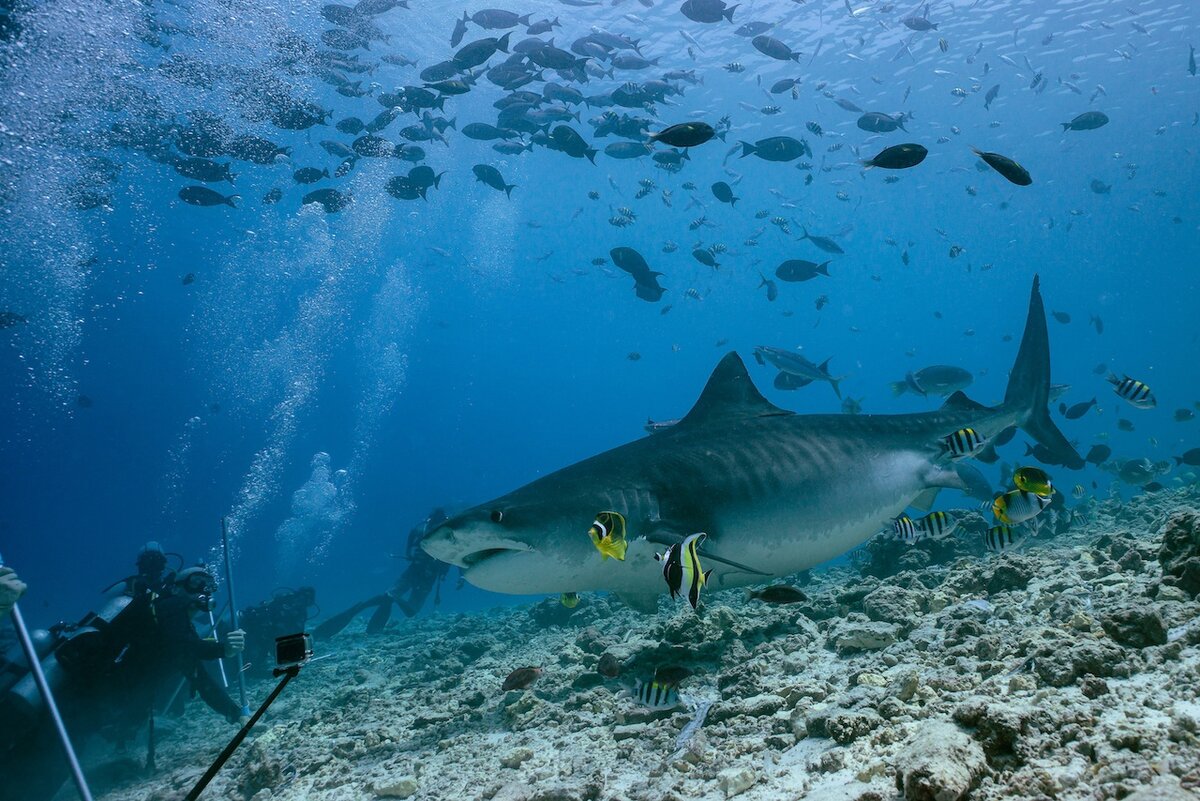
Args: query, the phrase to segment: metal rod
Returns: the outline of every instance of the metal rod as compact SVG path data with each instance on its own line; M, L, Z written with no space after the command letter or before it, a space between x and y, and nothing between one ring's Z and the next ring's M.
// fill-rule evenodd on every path
M224 663L224 657L218 659L219 670L224 688L228 690L229 684ZM210 634L216 636L217 622L211 609L208 614L210 623Z
M228 587L229 602L228 602L232 631L238 629L237 610L231 564L231 557L228 540L228 533L227 518L222 518L222 539L226 579ZM239 693L243 716L248 716L250 713L245 684L243 657L240 651L236 656L236 662Z
M21 614L18 606L14 604L11 611L12 620L26 658L39 690L46 704L56 730L80 797L85 801L92 801L93 797L90 790L58 708L41 666L40 661ZM4 564L2 555L0 557L0 567Z

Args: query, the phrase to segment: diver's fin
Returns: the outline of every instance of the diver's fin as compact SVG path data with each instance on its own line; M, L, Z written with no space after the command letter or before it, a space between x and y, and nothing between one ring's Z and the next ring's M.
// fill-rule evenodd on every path
M379 605L376 610L369 619L366 630L368 634L378 634L383 632L390 619L393 602L393 599L388 595L379 596Z
M1004 407L1019 412L1018 424L1051 453L1055 461L1071 469L1082 469L1085 462L1051 419L1047 405L1050 385L1050 355L1045 312L1039 288L1039 278L1035 275L1031 291L1027 321L1019 350L1011 372L1004 399Z
M989 408L969 398L963 391L959 390L950 395L943 404L941 408L947 410L981 411Z
M625 605L638 612L646 614L653 614L657 612L659 599L660 595L653 593L635 593L619 592L615 594Z
M718 420L728 420L769 415L783 415L791 413L774 406L761 395L750 378L743 362L736 352L729 352L717 365L695 404L679 425L695 425Z
M321 623L313 631L314 637L318 639L328 639L339 633L360 613L367 608L378 603L380 599L376 597L359 603Z
M919 510L923 512L929 512L936 500L937 496L940 491L941 487L930 487L923 491L907 505L911 507Z

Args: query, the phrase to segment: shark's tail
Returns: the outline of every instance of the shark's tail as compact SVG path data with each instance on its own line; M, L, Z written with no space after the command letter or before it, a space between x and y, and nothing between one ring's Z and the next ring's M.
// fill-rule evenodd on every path
M1004 409L1017 412L1017 424L1045 448L1054 461L1071 469L1082 469L1085 462L1051 419L1047 403L1050 385L1050 354L1045 312L1039 288L1039 278L1035 276L1032 287L1026 324L1020 347L1011 372L1004 399Z

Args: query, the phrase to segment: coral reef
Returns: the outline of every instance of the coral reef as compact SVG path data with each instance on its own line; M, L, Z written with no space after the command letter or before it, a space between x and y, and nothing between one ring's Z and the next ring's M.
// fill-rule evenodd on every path
M865 557L812 572L801 604L771 606L713 585L699 611L663 600L657 615L641 615L606 595L585 595L577 608L566 611L553 599L523 608L401 621L375 638L355 629L318 648L329 657L307 667L212 785L207 797L240 801L368 801L385 798L503 801L625 801L811 799L942 801L1052 798L1083 801L1200 799L1200 542L1195 490L1169 490L1124 502L1093 502L1080 510L1070 531L1029 542L1020 552L989 556L969 527L951 545L919 543L896 554L894 542L872 543ZM198 707L159 745L157 776L123 781L105 797L114 801L148 801L179 797L223 744L213 717ZM624 690L668 665L692 674L679 686L686 703L672 709L641 708ZM500 682L522 664L544 671L528 690L503 693ZM270 685L254 684L254 696L261 699Z

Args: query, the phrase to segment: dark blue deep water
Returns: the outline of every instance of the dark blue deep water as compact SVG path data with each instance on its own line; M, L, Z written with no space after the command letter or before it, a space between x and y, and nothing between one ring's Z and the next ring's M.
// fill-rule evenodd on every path
M757 344L792 349L824 362L865 413L929 410L941 398L893 397L889 384L928 364L962 365L976 376L967 394L986 404L1000 401L1035 272L1051 311L1053 376L1070 404L1098 397L1099 406L1074 422L1053 416L1082 452L1105 442L1114 450L1106 465L1056 476L1065 493L1077 482L1093 497L1143 491L1115 476L1123 461L1150 458L1167 487L1195 477L1171 458L1196 447L1197 272L1200 80L1187 69L1200 14L1189 2L987 1L931 4L744 2L730 23L693 22L672 2L571 5L521 0L511 10L562 24L540 37L564 49L597 30L631 38L654 67L608 71L615 51L601 51L575 73L533 72L532 93L551 80L591 98L567 123L599 150L593 163L544 146L508 156L462 134L467 123L495 123L503 90L485 76L435 109L412 108L422 70L455 55L448 41L465 4L418 1L364 19L387 38L330 55L321 3L29 2L6 3L0 69L0 312L11 313L0 332L0 553L30 584L25 615L37 626L80 616L151 539L191 561L217 558L221 518L229 519L243 604L267 598L275 587L313 584L326 611L389 587L408 531L436 504L461 509L642 434L644 421L682 417L723 353L737 349L769 400L801 413L843 410L826 384L783 392L750 357ZM607 92L688 69L702 85L671 77L667 101L611 110L650 119L650 131L685 120L728 121L725 136L694 147L676 173L646 158L614 160L592 133ZM378 137L425 151L423 162L444 175L423 199L398 199L384 188L419 162L392 157L358 157L348 174L301 187L292 176L301 167L338 168L320 142L353 143L333 123L380 114L386 94L400 111ZM215 140L211 161L230 165L236 182L201 183L171 168L191 134ZM617 246L636 248L661 275L662 300L645 302L608 255ZM736 143L772 136L802 139L812 152L785 164L740 157ZM826 260L830 276L779 287L773 303L759 282L786 259ZM929 148L925 162L907 171L863 170L860 161L905 141ZM1155 410L1136 410L1115 395L1097 366L1146 382L1159 400ZM802 55L788 62L768 58L735 30L748 21L775 23L768 33ZM291 153L265 166L231 156L230 136L261 136ZM1012 157L1030 171L1032 186L1015 186L974 158L971 146ZM303 101L332 114L304 130L282 130L271 118ZM903 131L878 134L862 130L849 106L908 117ZM442 609L484 608L513 598L445 586ZM196 184L239 197L235 207L188 205L178 192ZM335 188L353 200L333 214L301 198L314 189ZM514 188L510 198L474 178L473 165L493 165ZM1087 111L1103 111L1111 121L1096 130L1064 131L1062 124ZM833 238L845 254L828 256L801 237L802 229ZM400 129L438 130L433 117L453 122L433 141L407 141ZM719 270L698 263L691 251L720 245ZM709 189L717 180L732 184L737 206L719 203ZM1000 451L1008 465L1024 460L1024 434ZM927 14L938 30L914 32L902 20ZM765 92L783 78L799 78L795 91ZM494 34L470 23L463 44ZM348 79L363 97L335 92Z

